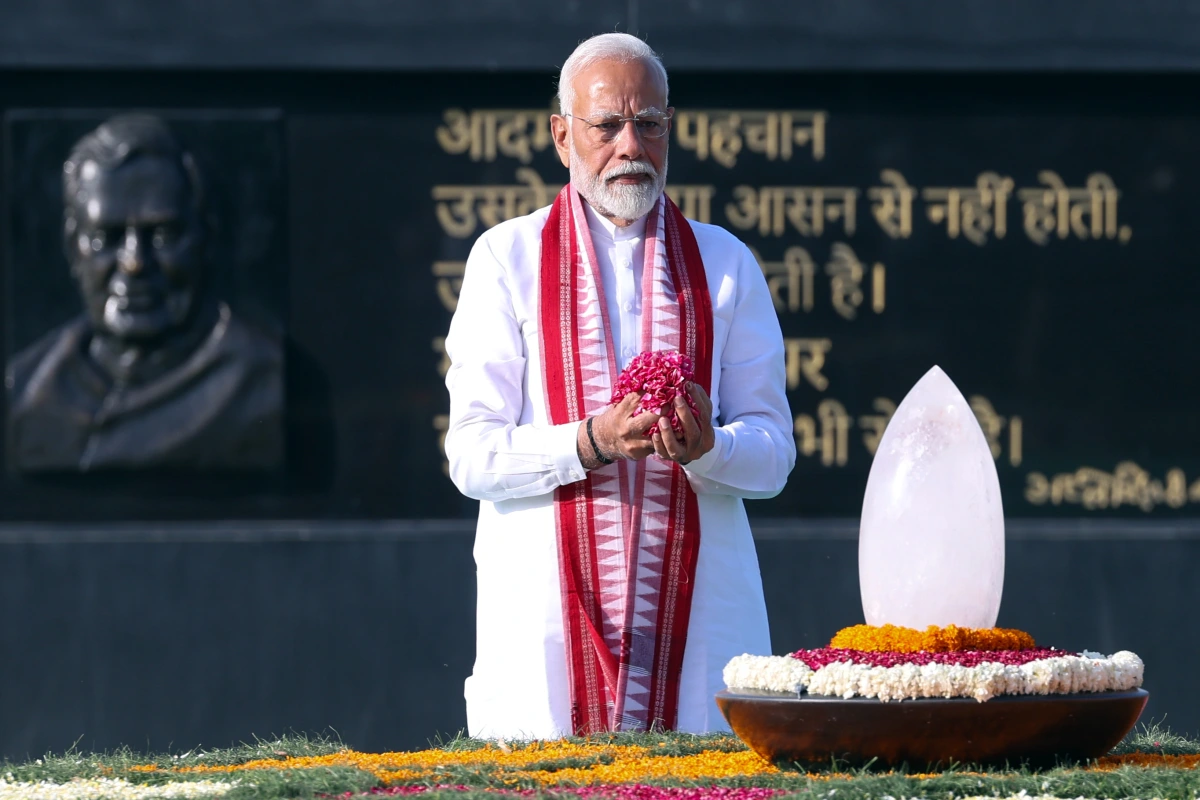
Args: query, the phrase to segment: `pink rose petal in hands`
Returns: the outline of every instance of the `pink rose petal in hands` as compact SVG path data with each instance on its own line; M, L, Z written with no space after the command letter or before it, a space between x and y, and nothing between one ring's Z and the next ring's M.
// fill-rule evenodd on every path
M699 426L703 424L697 407L685 388L688 382L694 380L694 368L691 358L677 351L647 351L635 357L618 378L611 400L614 404L631 392L644 393L634 415L644 412L650 412L666 417L677 435L682 436L682 425L674 408L675 397L682 394Z

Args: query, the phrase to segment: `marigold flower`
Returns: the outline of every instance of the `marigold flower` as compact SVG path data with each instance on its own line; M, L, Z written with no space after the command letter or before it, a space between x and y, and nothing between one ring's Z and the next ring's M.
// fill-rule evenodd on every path
M1091 769L1098 771L1109 771L1124 766L1135 766L1147 768L1160 768L1195 769L1200 765L1200 754L1172 755L1138 752L1134 753L1102 757L1095 762Z
M621 745L576 744L563 741L535 742L519 749L508 747L502 748L489 744L477 750L450 751L438 749L412 752L389 752L376 754L345 750L325 755L264 759L258 759L234 765L199 765L175 767L164 771L184 773L230 773L267 769L302 769L326 767L354 767L370 772L385 781L424 779L441 771L456 767L486 767L518 769L534 763L565 759L608 757L616 759L642 756L648 751L644 747ZM130 768L135 771L153 772L161 770L153 765L140 765Z
M889 624L882 626L858 625L843 629L836 634L829 644L829 648L874 652L910 653L923 652L938 653L962 651L1004 651L1034 649L1036 644L1032 636L1020 630L1000 628L963 628L952 625L944 627L930 626L924 631Z
M639 757L618 758L607 764L597 764L589 767L561 769L552 771L513 772L513 784L519 778L535 780L543 786L558 784L614 784L666 778L685 780L708 780L720 778L774 774L780 771L751 750L737 752L709 751L683 756L648 755Z

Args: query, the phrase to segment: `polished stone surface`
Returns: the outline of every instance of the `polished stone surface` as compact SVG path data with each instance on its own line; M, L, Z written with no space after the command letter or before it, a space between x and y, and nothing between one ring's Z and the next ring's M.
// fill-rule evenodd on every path
M1134 727L1149 697L1145 689L1124 692L1039 696L999 696L982 703L970 698L908 700L885 703L872 698L835 698L724 690L717 695L717 703L736 734L753 750L772 762L828 765L833 758L847 765L874 764L919 769L948 768L956 764L1053 765L1056 761L1081 760L1105 755Z
M872 464L863 501L859 547L859 570L863 610L868 625L890 624L922 630L929 626L993 627L999 612L1004 575L1004 511L995 462L984 434L966 398L942 369L934 366L912 387L896 410L882 438Z

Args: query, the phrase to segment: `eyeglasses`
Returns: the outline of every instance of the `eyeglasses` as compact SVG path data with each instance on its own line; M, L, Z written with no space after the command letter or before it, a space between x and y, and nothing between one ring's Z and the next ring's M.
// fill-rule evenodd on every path
M673 114L657 112L648 112L627 118L616 115L601 115L588 118L567 114L563 116L576 118L588 125L588 133L595 143L608 143L617 138L623 129L626 122L634 121L636 130L643 139L659 139L668 132L667 124Z

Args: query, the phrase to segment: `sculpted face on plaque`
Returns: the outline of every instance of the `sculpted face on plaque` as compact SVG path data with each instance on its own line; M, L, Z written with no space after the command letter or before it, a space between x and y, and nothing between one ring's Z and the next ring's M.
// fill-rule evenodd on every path
M186 325L203 275L204 233L197 205L193 200L194 166L187 157L178 164L163 156L149 155L128 162L120 169L103 170L94 159L73 166L78 176L74 197L67 197L66 227L68 256L92 325L117 340L151 342Z
M989 445L966 399L943 371L935 366L913 387L896 410L881 439L869 475L862 511L859 546L860 589L866 622L871 625L890 624L919 629L929 626L994 627L998 615L1004 576L1004 518L998 477Z
M10 462L22 472L160 468L211 469L274 468L282 460L283 350L280 338L241 319L211 290L204 185L192 156L182 149L162 119L130 114L110 119L77 142L63 166L65 254L83 302L83 313L19 352L8 365Z

